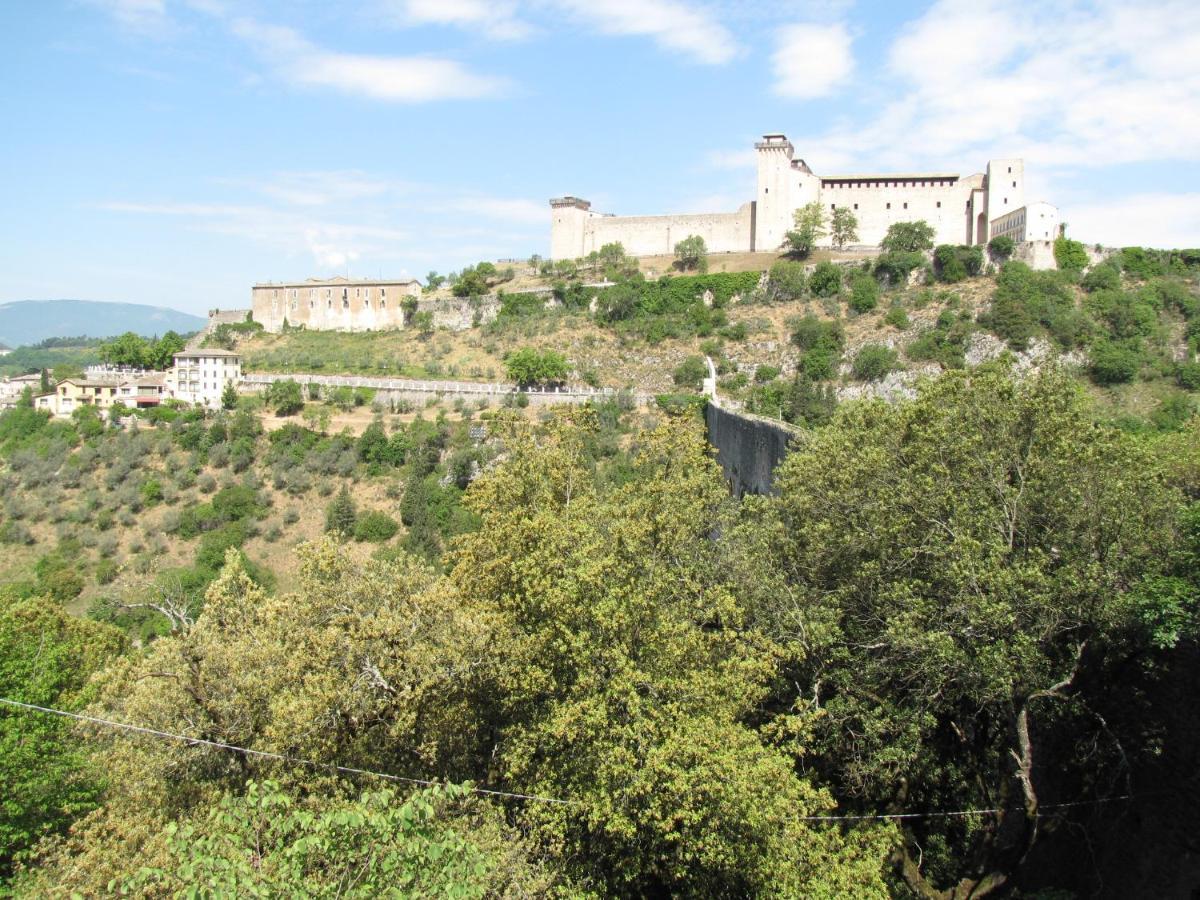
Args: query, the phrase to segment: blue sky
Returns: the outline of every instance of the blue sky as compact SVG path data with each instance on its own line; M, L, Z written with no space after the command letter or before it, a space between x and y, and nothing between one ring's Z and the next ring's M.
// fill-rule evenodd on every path
M550 197L572 192L615 214L734 209L753 194L752 142L764 131L784 131L817 173L902 170L982 171L988 157L1025 156L1030 197L1059 204L1072 235L1089 242L1200 246L1200 3L938 2L933 4L720 0L366 0L344 2L237 0L15 0L0 5L0 109L5 127L0 146L0 301L65 297L157 303L192 311L248 305L250 283L348 272L356 276L422 276L482 259L547 253Z

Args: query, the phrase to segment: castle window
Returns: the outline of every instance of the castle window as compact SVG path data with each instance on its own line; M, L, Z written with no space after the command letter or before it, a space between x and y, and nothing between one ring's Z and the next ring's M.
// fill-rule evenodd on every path
M1010 165L1007 170L1010 175L1012 171L1012 167Z
M1012 183L1012 187L1016 189L1017 185L1016 181L1013 181Z
M858 210L858 205L857 203L853 205L854 210Z
M1003 200L1004 205L1007 205L1007 199L1006 196Z
M832 204L831 202L831 210L835 210L836 208L836 204Z
M386 308L386 299L381 297L380 302L380 308L382 309Z
M908 208L908 205L906 201L903 205L903 208L906 209Z
M886 205L886 209L890 210L891 208L891 204L889 201Z
M941 201L937 201L936 206L937 208L941 208Z

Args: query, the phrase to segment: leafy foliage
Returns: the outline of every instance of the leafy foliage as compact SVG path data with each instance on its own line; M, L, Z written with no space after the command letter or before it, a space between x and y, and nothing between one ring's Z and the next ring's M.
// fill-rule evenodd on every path
M101 770L90 766L71 734L69 723L65 719L6 707L0 708L0 781L5 785L0 801L0 890L17 862L43 837L63 831L74 819L98 805L103 789ZM20 600L0 594L0 697L53 708L78 709L87 698L85 687L90 676L118 655L124 644L114 628L70 616L57 603L43 597Z
M563 355L553 350L540 351L531 347L525 347L511 353L504 362L509 379L522 386L535 385L550 385L563 383L570 371L570 366Z
M914 253L933 249L935 232L932 226L923 220L911 222L898 222L890 225L880 245L886 253Z
M826 223L824 207L819 201L814 201L794 211L794 228L785 234L785 245L790 253L800 258L808 257L818 242L826 233Z
M707 247L702 237L698 235L690 235L677 243L674 248L674 253L679 266L685 270L696 270L702 272L707 271Z

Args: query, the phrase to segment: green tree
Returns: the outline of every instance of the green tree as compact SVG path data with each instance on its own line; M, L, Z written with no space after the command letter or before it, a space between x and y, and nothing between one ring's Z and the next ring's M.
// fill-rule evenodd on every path
M427 275L425 284L423 288L423 292L430 292L434 291L446 281L446 276L440 275L432 269Z
M97 352L101 360L109 364L136 367L145 367L150 365L152 353L151 346L147 340L133 332L127 332L102 344Z
M341 534L347 536L353 535L358 515L356 506L345 485L343 485L335 497L326 508L325 532Z
M833 246L838 249L842 249L848 244L853 243L859 240L857 229L858 225L857 217L853 213L850 207L840 206L833 209L830 221L830 235Z
M707 271L707 247L702 237L698 235L690 235L676 244L674 250L675 257L680 267L685 270Z
M891 830L873 827L834 831L802 819L830 803L828 797L794 768L783 749L756 732L749 719L771 678L770 647L742 628L735 588L714 561L712 536L726 492L699 425L683 419L643 437L633 462L634 480L608 493L597 492L584 447L591 427L587 411L574 411L536 439L521 428L504 437L509 459L474 482L468 502L481 518L481 528L462 536L450 557L449 582L499 626L492 652L507 660L495 673L490 720L505 723L499 768L506 779L541 795L572 798L572 805L527 804L517 815L538 841L558 849L569 873L607 896L887 896L880 872Z
M866 809L942 810L998 807L1001 812L963 828L945 817L906 821L901 874L919 896L932 897L938 889L985 895L1005 886L1054 813L1040 809L1042 796L1094 797L1121 783L1122 754L1135 743L1095 712L1121 682L1109 676L1155 632L1170 623L1180 608L1175 588L1145 592L1141 585L1171 562L1178 501L1146 444L1097 425L1079 390L1060 372L1016 381L1003 372L950 373L921 387L914 403L849 404L787 459L776 475L778 521L757 521L744 541L766 540L777 569L764 574L753 557L732 553L727 564L755 566L747 601L756 620L795 653L777 703L820 707L811 749L824 761L839 793ZM1108 702L1109 709L1135 701L1129 696Z
M243 795L226 794L203 816L167 827L168 866L146 867L124 881L125 890L138 895L188 896L200 883L214 896L347 898L372 898L381 896L482 898L495 888L499 853L489 853L472 841L470 822L455 823L455 815L471 809L469 788L453 785L426 788L406 798L390 790L367 792L352 801L330 800L317 809L284 792L278 783L249 782Z
M433 313L430 311L422 311L414 314L412 318L412 324L418 331L422 338L428 338L434 333L435 327Z
M292 379L284 379L284 380L272 382L264 392L264 398L268 406L272 407L277 416L290 416L301 411L304 407L303 393L300 384Z
M222 392L221 399L222 407L226 410L235 410L238 405L238 395L235 383L231 380L226 382Z
M920 252L932 249L934 245L935 229L924 220L918 220L913 222L900 222L890 225L880 245L885 252L892 253L909 253Z
M154 342L147 345L145 361L148 366L155 369L162 370L170 368L173 364L174 355L184 350L186 346L185 339L170 329Z
M565 356L553 350L540 351L531 347L523 347L509 354L505 360L506 371L509 379L522 386L562 384L571 370Z
M102 798L103 768L89 766L85 748L79 744L67 719L3 705L0 709L0 805L0 893L15 864L43 837L64 831L76 818L94 808ZM121 652L124 643L115 628L67 614L58 602L40 596L20 601L0 592L0 696L25 703L76 711L88 700L87 680Z
M826 234L824 206L818 201L814 201L793 212L794 228L785 234L785 245L790 253L800 258L805 258L810 255L821 237Z

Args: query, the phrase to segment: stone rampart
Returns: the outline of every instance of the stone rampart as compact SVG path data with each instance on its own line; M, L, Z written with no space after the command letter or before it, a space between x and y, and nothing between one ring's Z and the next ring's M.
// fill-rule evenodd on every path
M775 493L773 479L774 471L787 454L791 442L797 433L786 424L728 410L712 402L706 405L705 416L708 440L715 450L725 478L734 496Z

